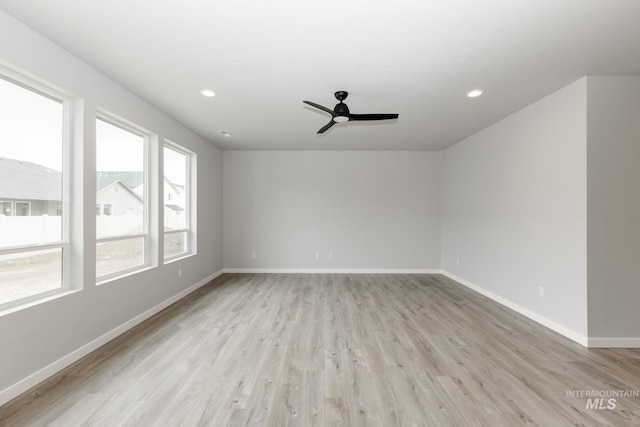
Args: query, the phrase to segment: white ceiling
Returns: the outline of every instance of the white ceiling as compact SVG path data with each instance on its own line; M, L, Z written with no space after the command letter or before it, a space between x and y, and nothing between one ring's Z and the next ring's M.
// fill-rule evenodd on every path
M224 149L353 150L438 150L450 145L585 75L640 75L640 0L398 0L394 2L373 0L326 0L322 1L276 0L197 1L141 0L82 1L78 0L0 0L0 7ZM305 99L333 108L335 90L347 90L350 94L346 102L353 113L400 113L399 120L339 124L320 136L314 133L329 121L329 116L301 103ZM474 99L465 97L467 90L482 88L485 95ZM205 98L199 93L204 87L216 91L215 98ZM222 137L220 129L229 130L231 138Z

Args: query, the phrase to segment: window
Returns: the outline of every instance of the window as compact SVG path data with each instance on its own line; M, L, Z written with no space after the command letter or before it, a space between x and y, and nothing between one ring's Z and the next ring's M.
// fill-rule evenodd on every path
M31 207L30 202L17 202L15 203L16 209L16 216L30 216Z
M191 194L193 194L194 180L192 174L192 163L196 161L194 154L175 144L166 142L163 150L164 194L164 261L177 258L195 252L192 230Z
M0 215L8 216L12 216L13 214L13 203L10 201L0 201Z
M97 240L96 253L96 277L100 282L142 268L148 264L148 248L149 244L148 227L148 209L144 189L147 184L147 135L140 131L115 119L99 118L96 124L96 163L97 167L96 178L96 236Z
M14 79L0 74L0 308L5 308L47 296L68 289L67 281L63 279L63 259L66 264L68 246L66 232L65 184L66 120L67 101L60 95L18 76Z
M96 215L99 216L103 215L108 216L112 215L111 214L112 205L110 204L97 204L96 207ZM132 209L128 208L127 209L127 215L132 215L134 214Z

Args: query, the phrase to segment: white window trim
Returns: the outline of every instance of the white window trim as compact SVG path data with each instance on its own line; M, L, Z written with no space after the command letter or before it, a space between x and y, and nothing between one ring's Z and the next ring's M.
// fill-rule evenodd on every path
M122 277L145 270L154 266L151 257L151 246L150 225L151 217L149 197L150 191L150 171L151 165L149 159L150 142L154 135L153 133L133 123L104 110L98 109L96 115L96 121L100 120L121 129L139 136L143 138L143 160L144 164L143 181L143 193L145 196L143 199L143 229L142 233L95 238L96 245L105 242L143 238L143 264L138 266L101 276L97 276L95 280L97 285L105 284ZM103 207L100 203L102 216L104 214ZM97 263L96 258L93 263Z
M194 230L196 210L195 207L195 194L197 194L194 187L197 182L195 178L196 153L195 153L172 141L165 139L163 146L186 156L187 160L186 164L185 179L185 205L188 209L185 216L185 228L169 230L166 232L162 226L162 237L160 240L163 246L163 255L164 253L164 237L171 234L186 233L187 241L185 252L169 257L163 257L163 263L165 264L195 255L197 254L196 247L195 230ZM164 156L163 154L162 177L163 193L164 191Z
M61 287L0 304L0 313L4 313L21 306L47 300L51 297L65 294L72 290L71 277L70 271L72 267L69 239L69 228L72 212L70 208L69 191L69 178L71 165L69 157L71 143L70 139L72 123L71 114L73 98L71 94L62 91L44 82L26 76L18 71L0 65L0 78L10 82L27 90L61 103L62 107L62 134L61 146L62 168L61 227L61 235L60 242L21 246L4 248L0 249L0 255L33 252L49 249L61 249ZM15 201L12 205L12 216L16 213Z

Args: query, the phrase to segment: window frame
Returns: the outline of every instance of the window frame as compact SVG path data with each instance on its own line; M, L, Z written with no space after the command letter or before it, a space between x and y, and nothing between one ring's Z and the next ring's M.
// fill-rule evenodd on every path
M71 282L71 257L69 231L69 225L71 221L72 209L70 209L70 187L69 182L71 171L70 148L71 144L73 99L71 95L43 82L39 81L0 65L0 78L23 89L54 101L60 103L62 111L61 116L61 172L61 196L60 211L61 221L60 240L55 242L45 242L0 248L0 256L42 251L52 249L60 249L60 287L36 293L0 304L0 314L17 307L46 300L52 297L68 293L73 290ZM16 216L17 210L15 201L9 201L12 206L12 216ZM31 205L28 201L30 210Z
M161 178L163 195L162 196L161 209L163 213L162 234L160 241L162 248L162 262L165 264L191 256L196 255L196 243L194 226L196 213L195 204L196 167L197 157L196 153L192 152L181 145L165 138L162 147L162 176ZM164 149L168 149L185 156L185 177L184 192L185 198L184 202L185 208L185 227L173 230L165 230L164 223L164 214L165 208L164 204L165 166ZM185 252L167 257L164 252L165 244L165 236L173 234L181 234L185 233L186 237Z
M14 206L15 204L15 216L31 216L31 202L27 201L15 201ZM23 206L26 205L26 215L22 215L19 210L18 206Z
M101 121L142 138L143 142L143 226L142 233L117 235L97 238L97 232L94 236L96 248L101 243L108 243L116 241L124 241L139 238L143 238L143 264L100 276L97 275L97 257L93 257L96 268L95 280L97 285L102 285L113 281L119 278L145 270L155 265L151 256L151 244L152 240L150 224L151 218L150 190L151 186L150 181L151 174L150 149L151 142L154 137L153 133L127 120L101 109L97 109L95 117L95 121ZM98 204L96 199L96 206L100 206L100 215L95 216L113 216L104 214L104 204ZM96 128L96 169L95 173L97 174L97 149L98 137ZM94 193L97 197L97 182Z

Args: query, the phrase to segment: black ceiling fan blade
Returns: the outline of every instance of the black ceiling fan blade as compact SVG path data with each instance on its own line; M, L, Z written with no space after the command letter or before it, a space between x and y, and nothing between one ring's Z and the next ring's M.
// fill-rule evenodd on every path
M333 117L335 116L335 112L332 110L328 108L312 102L308 101L302 101L305 103L328 113Z
M335 124L336 124L336 122L332 120L328 123L328 124L324 126L319 130L318 130L317 134L319 134L323 133Z
M399 116L399 114L349 114L349 120L360 121L385 120L388 119L397 119Z

